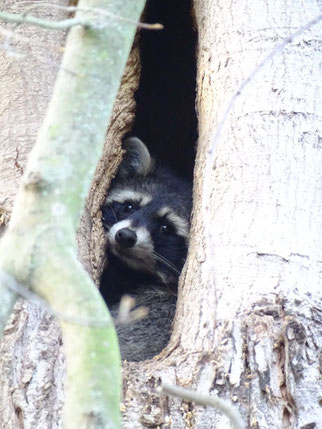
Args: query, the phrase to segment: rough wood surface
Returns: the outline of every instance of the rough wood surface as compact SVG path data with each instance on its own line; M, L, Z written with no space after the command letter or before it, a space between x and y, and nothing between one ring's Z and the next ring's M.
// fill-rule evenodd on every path
M2 23L1 27L16 33L10 38L1 37L1 43L10 42L10 47L0 49L0 123L1 133L0 158L0 235L2 235L9 220L12 207L26 163L28 155L34 143L48 104L60 62L61 51L65 38L65 32L47 32L34 27L18 26ZM8 324L0 345L0 429L8 429L33 428L38 427L57 429L61 426L61 409L63 401L63 388L64 366L59 329L53 319L33 303L24 303L20 301L16 305L12 318ZM14 13L21 13L27 6L9 0L2 2L2 8ZM64 12L58 10L55 14L58 20L66 17ZM52 18L52 11L48 9L42 17ZM53 1L62 5L69 2Z
M20 300L16 305L13 315L8 323L2 340L0 344L0 353L1 357L0 364L0 429L40 428L57 429L61 427L61 414L64 397L64 375L65 371L60 331L53 318L44 312L39 305Z
M45 114L60 63L61 51L65 38L65 32L60 32L47 31L32 27L1 23L1 28L12 32L11 38L0 32L0 39L3 44L0 50L0 108L1 112L0 119L1 138L0 153L0 206L10 212L30 150L36 138L38 130ZM15 13L22 13L27 7L11 0L5 0L1 5L4 10ZM66 17L66 13L58 10L55 14L58 20ZM48 19L52 18L52 11L48 9L43 16ZM67 1L53 1L61 5L69 3Z
M60 331L53 319L35 304L18 302L12 318L8 324L0 345L0 429L34 428L39 427L51 429L61 428L61 414L64 397L64 364ZM1 225L4 229L9 219L12 205L28 154L33 144L49 100L56 73L59 66L59 56L53 68L54 72L51 76L51 64L45 63L41 73L48 74L46 78L42 76L37 79L34 58L30 57L31 67L24 67L3 57L0 62L3 70L0 80L2 91L3 112L8 112L2 127L7 131L3 148L4 153L2 158L4 166L0 173L3 180L0 186L1 204ZM117 168L117 163L121 156L120 142L123 135L128 130L134 114L133 94L139 78L138 67L138 51L133 50L114 109L109 140L104 151L104 158L109 157L109 167L104 167L109 173L104 174L102 161L95 177L88 204L79 233L80 254L84 262L89 261L87 268L92 274L94 271L91 256L86 260L83 249L90 249L90 242L95 236L92 228L92 220L100 222L99 208L112 170ZM55 52L60 52L59 47L63 38L60 32L50 32L57 37L51 39ZM30 43L35 50L42 39L36 32ZM16 146L19 154L23 153L24 157L13 158ZM20 148L17 144L16 134L21 131ZM45 60L49 58L47 40L45 46L47 50L43 56ZM29 110L34 104L34 109L29 121ZM16 72L11 75L7 72L10 68ZM101 255L104 255L103 245L100 244ZM21 80L25 85L24 89L18 84ZM13 80L7 85L10 76Z
M87 269L91 274L94 280L98 284L105 262L105 248L106 242L101 220L101 209L111 179L114 175L122 156L121 141L124 135L130 131L133 122L135 111L135 103L133 95L138 86L140 70L139 53L136 39L128 60L127 65L115 103L111 120L102 156L96 170L88 200L84 211L84 215L80 226L78 239L80 257Z
M178 400L160 397L155 390L161 378L170 383L193 387L228 399L238 407L248 428L318 428L321 421L321 380L319 374L321 351L321 231L321 150L316 130L321 129L321 91L319 80L322 58L318 43L321 25L312 28L273 59L238 98L226 122L216 148L214 170L208 161L216 128L234 93L265 55L294 30L319 14L318 3L314 2L304 8L300 2L294 2L292 12L284 2L275 3L273 8L266 2L247 2L242 9L238 2L232 3L194 0L195 14L199 37L198 50L198 91L199 137L195 176L194 210L189 257L182 278L173 336L169 346L156 362L124 365L124 428L161 427L206 429L230 427L227 418L211 410Z
M318 428L322 420L320 364L321 360L321 216L322 196L321 167L321 99L320 73L322 61L320 38L321 25L313 28L291 44L264 69L238 99L226 123L216 149L215 170L207 169L208 151L212 144L214 132L232 95L264 55L291 32L320 13L318 2L303 3L295 0L291 6L284 2L246 2L242 9L239 2L229 4L220 0L194 0L195 15L199 38L197 53L198 65L198 107L200 136L196 163L194 213L189 257L182 276L176 320L170 344L156 360L137 364L124 363L123 427L127 429L158 428L229 428L228 420L214 411L179 400L160 396L155 389L161 378L169 383L195 388L229 399L239 407L249 428ZM6 376L1 385L1 396L12 394L17 383L25 396L29 379L39 383L39 393L46 417L39 426L27 415L38 415L33 405L12 398L1 407L11 411L2 422L3 428L34 427L59 428L58 410L61 403L62 364L52 325L47 325L44 332L51 332L47 344L36 330L31 343L31 331L22 333L22 327L27 326L25 310L20 304L7 331L1 362L0 372ZM98 278L102 262L102 237L99 225L99 208L107 185L108 175L100 165L93 187L93 196L88 205L88 221L93 216L96 230L88 256L89 266ZM49 389L51 401L46 400L45 378L32 378L24 372L17 378L14 362L21 362L26 353L26 344L23 338L47 355L52 377ZM133 103L125 95L116 111L121 116L129 105L129 115L133 115ZM120 154L120 149L106 149L113 162L110 168L115 170ZM129 127L115 122L115 130ZM32 326L43 326L38 316ZM112 139L120 142L122 131ZM35 361L31 365L37 375ZM13 384L13 374L18 381Z

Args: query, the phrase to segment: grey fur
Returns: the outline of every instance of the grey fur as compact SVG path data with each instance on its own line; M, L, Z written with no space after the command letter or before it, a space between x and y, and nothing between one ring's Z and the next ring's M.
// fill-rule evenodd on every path
M176 294L155 285L151 285L151 288L143 288L135 295L136 307L143 306L149 309L148 315L141 320L118 326L117 331L122 358L124 360L136 362L153 358L156 355L166 346L169 340L171 332L172 324L176 308ZM119 304L111 307L111 313L114 319L117 317Z
M135 175L140 176L146 176L153 168L153 161L148 150L142 141L136 137L131 137L126 139L123 145L125 152L123 159L118 172L119 179L124 179L135 174Z
M178 177L165 167L155 165L145 145L137 138L126 139L124 146L126 151L117 174L111 185L105 205L102 209L104 225L108 240L109 265L103 275L101 289L103 295L110 307L113 317L117 316L120 297L125 294L135 297L136 307L143 306L148 308L149 312L144 319L125 325L118 326L117 330L122 358L131 361L139 361L149 359L158 354L167 344L170 337L173 318L175 314L177 283L187 252L192 196L192 187L190 182ZM136 240L130 243L122 245L118 231L126 228L135 234ZM136 208L128 214L121 210L129 205ZM166 230L164 234L163 228L165 224Z

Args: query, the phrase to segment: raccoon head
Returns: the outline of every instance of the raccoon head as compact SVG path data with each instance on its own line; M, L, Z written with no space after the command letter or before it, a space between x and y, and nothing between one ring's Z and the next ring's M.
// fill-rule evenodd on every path
M126 141L124 145L126 152L116 177L113 179L109 193L102 211L103 224L106 231L109 251L129 267L135 270L152 274L163 283L168 284L176 281L181 271L186 257L189 233L189 222L191 207L191 185L164 168L155 166L145 145L138 138L131 138Z

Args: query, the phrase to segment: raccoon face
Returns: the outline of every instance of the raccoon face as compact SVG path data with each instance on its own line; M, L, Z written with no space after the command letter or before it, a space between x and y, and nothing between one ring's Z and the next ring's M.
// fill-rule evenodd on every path
M106 230L109 249L112 253L133 269L148 272L157 276L162 282L167 283L179 276L186 256L189 227L188 222L171 208L156 200L150 195L127 189L123 191L119 190L111 193L103 210L103 223Z
M109 251L129 267L135 270L155 275L158 280L166 284L177 281L185 260L188 246L190 208L191 204L191 188L167 170L154 168L146 148L138 139L130 139L132 152L128 150L121 164L118 174L112 183L111 189L102 211L102 218L107 237Z

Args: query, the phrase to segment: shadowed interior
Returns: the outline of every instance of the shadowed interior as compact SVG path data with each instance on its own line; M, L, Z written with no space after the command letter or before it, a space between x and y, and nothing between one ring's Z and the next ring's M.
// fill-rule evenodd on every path
M191 14L191 5L189 0L149 0L147 4L143 20L149 23L159 22L164 25L164 29L160 31L154 31L142 30L140 34L140 46L142 69L139 89L136 94L137 110L132 134L141 138L148 147L155 159L174 169L178 174L192 179L195 154L195 146L197 138L197 119L195 109L196 65L195 53L197 37L197 33L193 30L193 20Z

